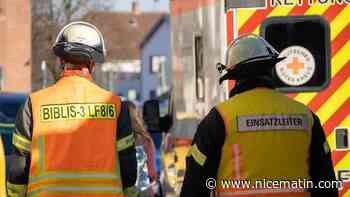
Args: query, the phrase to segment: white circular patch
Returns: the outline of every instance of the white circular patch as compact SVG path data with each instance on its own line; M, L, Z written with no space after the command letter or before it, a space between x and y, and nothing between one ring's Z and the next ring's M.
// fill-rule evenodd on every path
M313 56L310 51L303 47L299 46L292 46L286 48L280 53L279 57L286 57L285 59L276 64L276 70L277 74L281 81L288 85L293 86L299 86L304 84L308 82L312 77L315 71L315 60Z

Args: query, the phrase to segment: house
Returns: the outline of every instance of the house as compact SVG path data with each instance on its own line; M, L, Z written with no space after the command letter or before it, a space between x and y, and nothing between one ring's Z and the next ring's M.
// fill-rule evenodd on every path
M96 11L88 13L84 20L93 24L100 30L104 37L107 51L106 62L100 66L97 66L96 72L94 74L96 81L102 86L114 92L119 95L127 98L131 100L139 100L141 87L140 76L141 66L140 55L140 51L139 47L145 36L159 20L163 13L145 12L140 12L135 4L132 12L116 12Z
M0 41L1 45L0 52L0 90L5 91L29 93L31 90L31 22L31 1L13 0L0 0Z
M146 35L140 46L141 54L141 102L151 99L162 97L168 93L171 87L171 42L170 23L170 19L169 15L163 15L158 21L152 28L150 32Z

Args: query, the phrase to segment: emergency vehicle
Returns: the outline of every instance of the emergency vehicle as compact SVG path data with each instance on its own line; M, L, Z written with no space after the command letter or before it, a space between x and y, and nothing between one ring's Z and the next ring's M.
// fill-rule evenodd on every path
M21 105L23 105L28 95L17 93L8 93L2 92L0 95L0 196L6 196L6 187L5 189L6 181L5 179L6 175L6 168L8 169L10 165L6 165L6 158L10 155L11 151L12 141L12 133L15 127L14 122L15 124L16 115Z
M245 34L252 33L261 35L275 47L287 59L276 65L276 78L280 90L292 98L306 105L319 116L332 152L332 157L337 178L343 181L343 187L339 191L342 196L350 196L350 146L349 141L350 113L350 41L350 0L201 0L171 0L172 53L174 80L174 86L173 90L174 98L175 120L171 134L175 145L175 149L164 151L163 156L166 181L176 192L180 190L185 168L185 157L198 123L212 107L222 100L226 99L229 91L233 86L233 82L229 82L222 86L218 83L219 75L215 65L219 62L225 62L225 51L227 46L233 39Z

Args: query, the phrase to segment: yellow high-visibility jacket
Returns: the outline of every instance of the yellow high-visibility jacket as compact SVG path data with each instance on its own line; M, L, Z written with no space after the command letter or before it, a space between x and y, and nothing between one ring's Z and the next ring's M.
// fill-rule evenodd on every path
M226 135L222 151L221 159L217 175L217 179L220 184L225 180L250 180L252 185L266 179L271 180L310 180L308 160L312 134L313 118L312 114L306 106L292 100L278 92L267 88L257 88L238 95L225 102L221 103L216 107L224 121L226 130ZM261 185L257 188L233 187L232 188L218 187L219 196L272 196L270 195L289 197L307 197L311 194L302 188L291 188L287 187L275 188L265 188Z
M2 138L0 136L0 197L6 197L6 180L5 182L6 176L6 167L5 156L5 152L4 147L2 142Z

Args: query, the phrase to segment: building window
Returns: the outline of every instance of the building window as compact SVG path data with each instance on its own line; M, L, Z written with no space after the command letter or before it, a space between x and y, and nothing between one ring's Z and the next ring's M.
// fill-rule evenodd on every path
M160 73L163 66L164 67L166 63L166 57L164 56L151 56L150 61L150 72L153 73Z
M202 36L195 36L195 66L196 86L196 95L198 100L200 101L204 101L205 99L205 83L204 79L205 79L204 73L203 60L204 51L203 50L203 40Z
M250 1L244 0L233 0L235 1L230 0L226 0L225 2L226 6L225 5L226 9L235 8L261 8L266 7L266 1L264 0L248 0Z
M137 100L137 91L134 89L129 89L128 92L128 100L134 101Z

